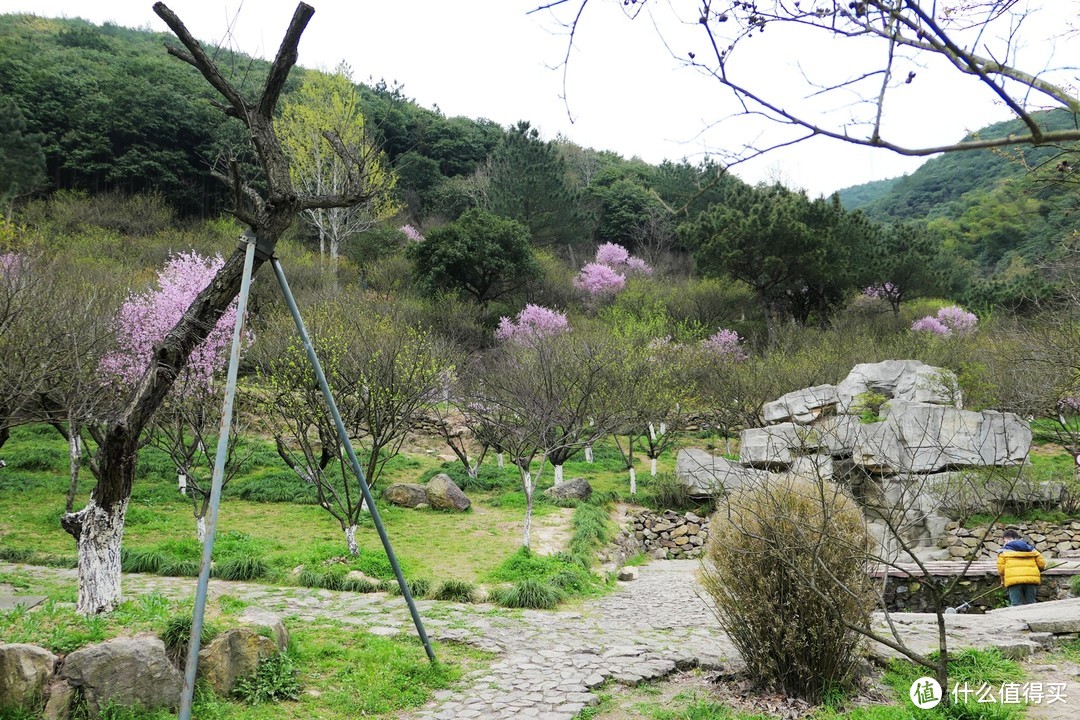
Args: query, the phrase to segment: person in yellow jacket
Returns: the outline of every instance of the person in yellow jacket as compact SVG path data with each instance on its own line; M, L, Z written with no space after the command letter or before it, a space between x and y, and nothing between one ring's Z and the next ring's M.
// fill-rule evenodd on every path
M1004 586L1008 591L1012 607L1036 602L1036 590L1041 581L1040 571L1046 568L1046 563L1041 554L1021 538L1015 530L1007 529L1003 535L1006 543L997 558L998 571Z

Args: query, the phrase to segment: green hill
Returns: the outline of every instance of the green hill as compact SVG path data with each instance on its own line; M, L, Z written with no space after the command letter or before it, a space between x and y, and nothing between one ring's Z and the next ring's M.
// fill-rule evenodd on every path
M1022 146L1015 148L948 153L933 158L908 176L843 189L839 194L846 209L861 209L869 218L882 222L922 222L941 233L943 243L973 263L983 276L998 275L1018 262L1029 268L1054 255L1063 241L1080 228L1080 219L1073 211L1076 205L1075 191L1056 168L1063 152L1074 152L1074 148ZM1075 127L1077 117L1060 110L1036 115L1046 131ZM1019 120L990 125L965 139L998 137L1026 131Z

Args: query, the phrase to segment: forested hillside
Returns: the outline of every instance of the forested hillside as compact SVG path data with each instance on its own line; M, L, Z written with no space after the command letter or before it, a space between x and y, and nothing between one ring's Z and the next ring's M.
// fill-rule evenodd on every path
M313 215L299 226L300 239L336 257L339 251L365 284L466 296L460 279L434 272L398 282L408 263L399 229L407 226L421 238L476 209L523 224L539 264L495 299L480 291L487 321L537 299L564 306L574 300L569 281L545 284L536 277L571 277L589 260L596 245L615 242L664 273L696 273L732 282L756 298L754 312L738 311L745 330L765 338L780 319L822 324L856 289L891 285L896 303L928 295L954 298L984 310L1001 303L1015 308L1053 293L1056 281L1040 268L1060 257L1062 243L1075 230L1072 195L1054 182L1054 148L958 153L933 159L911 176L844 190L838 201L814 200L780 187L749 188L714 163L671 162L653 165L608 151L580 147L567 137L547 138L525 119L506 129L488 120L445 116L386 83L354 84L349 67L336 70L356 97L358 127L385 178L381 204L335 229ZM0 196L34 216L56 192L77 191L94 197L148 195L182 221L217 218L233 201L213 172L252 175L251 151L239 125L223 116L203 79L165 52L167 35L79 21L0 15L0 138L7 162L0 171ZM298 68L289 78L282 103L313 125L334 120L312 104L319 73ZM214 55L224 74L245 91L255 93L265 75L267 63L219 49ZM90 219L124 232L139 231L139 217ZM1005 123L984 129L982 135L1009 133L1013 127ZM703 321L713 323L712 311L701 311Z
M900 178L848 188L838 194L848 210L858 209L877 222L921 222L938 235L944 244L969 264L976 277L997 280L986 301L1008 302L1017 300L1020 293L1045 292L1039 270L1060 256L1063 244L1080 228L1072 170L1066 157L1073 148L1023 146L1007 150L986 150L945 154L931 159L912 174ZM1023 131L1019 120L989 125L968 138L1000 137ZM1044 114L1048 130L1066 129L1075 125L1075 117L1061 110Z

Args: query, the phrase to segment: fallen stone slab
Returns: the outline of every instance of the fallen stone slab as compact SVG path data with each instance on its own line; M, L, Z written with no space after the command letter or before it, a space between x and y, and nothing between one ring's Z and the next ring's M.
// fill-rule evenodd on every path
M28 609L35 607L47 600L47 596L31 595L0 595L0 611L9 611L21 607Z

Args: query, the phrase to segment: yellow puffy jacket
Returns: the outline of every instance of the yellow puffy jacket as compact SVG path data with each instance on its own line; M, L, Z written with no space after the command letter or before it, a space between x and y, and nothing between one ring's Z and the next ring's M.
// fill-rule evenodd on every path
M997 557L998 571L1006 588L1019 584L1041 584L1040 570L1045 569L1046 563L1041 554L1036 550L1021 551L1013 550L1002 550Z

